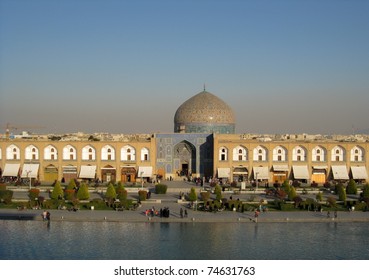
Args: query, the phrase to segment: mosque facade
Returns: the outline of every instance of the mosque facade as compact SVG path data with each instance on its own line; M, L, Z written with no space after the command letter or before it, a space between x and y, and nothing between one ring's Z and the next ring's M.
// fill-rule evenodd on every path
M185 101L177 110L174 117L174 133L141 134L137 135L89 135L79 134L64 136L48 136L4 137L0 139L0 170L1 180L7 182L22 179L31 179L46 184L56 180L67 182L72 179L87 180L97 180L101 182L117 181L133 183L158 179L181 180L188 178L216 178L224 182L282 182L287 179L309 183L314 182L321 184L329 180L344 181L351 179L358 181L368 181L369 161L368 157L369 145L369 138L365 136L355 137L351 136L331 137L300 135L267 136L235 133L235 114L225 102L213 94L204 90Z

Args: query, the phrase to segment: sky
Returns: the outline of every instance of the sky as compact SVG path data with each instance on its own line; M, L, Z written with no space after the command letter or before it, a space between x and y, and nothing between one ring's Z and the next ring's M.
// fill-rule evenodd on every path
M363 0L257 0L156 0L62 0L0 0L0 133L4 133L7 124L16 128L14 133L26 130L40 133L97 132L120 133L136 133L173 132L175 111L183 102L202 91L204 87L227 103L235 112L237 133L283 134L287 133L336 134L369 133L369 1Z

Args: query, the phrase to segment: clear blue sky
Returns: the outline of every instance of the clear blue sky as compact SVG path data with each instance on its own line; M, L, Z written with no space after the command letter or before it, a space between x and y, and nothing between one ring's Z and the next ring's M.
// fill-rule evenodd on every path
M44 126L43 132L98 132L133 133L172 132L175 111L185 101L205 88L229 104L235 112L237 120L236 129L237 133L297 133L348 134L369 129L369 1L361 0L250 1L222 0L181 0L134 1L102 0L32 0L0 0L0 125L4 127L8 123L17 126Z

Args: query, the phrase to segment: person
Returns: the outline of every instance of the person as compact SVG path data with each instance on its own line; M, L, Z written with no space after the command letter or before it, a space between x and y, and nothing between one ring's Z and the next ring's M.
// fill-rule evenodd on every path
M334 218L337 218L337 210L335 210L334 213Z
M183 210L184 209L180 208L180 217L183 218Z
M327 214L327 218L330 218L330 211L328 211Z
M184 211L184 215L187 219L188 216L187 209L185 209Z
M47 211L46 214L46 218L49 222L50 221L50 217L51 215L49 211Z
M45 211L47 210L43 211L42 216L44 221L46 221L47 217L47 212Z

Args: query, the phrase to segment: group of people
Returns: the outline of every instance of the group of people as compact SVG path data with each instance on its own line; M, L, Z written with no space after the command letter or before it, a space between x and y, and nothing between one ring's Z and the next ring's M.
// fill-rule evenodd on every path
M161 218L166 217L164 218L169 218L170 214L170 212L169 207L161 208L159 211L155 209L155 207L150 208L152 209L146 209L145 211L145 215L150 217L159 216Z
M181 207L180 212L180 217L183 218L185 217L186 219L188 216L187 209L183 210Z

